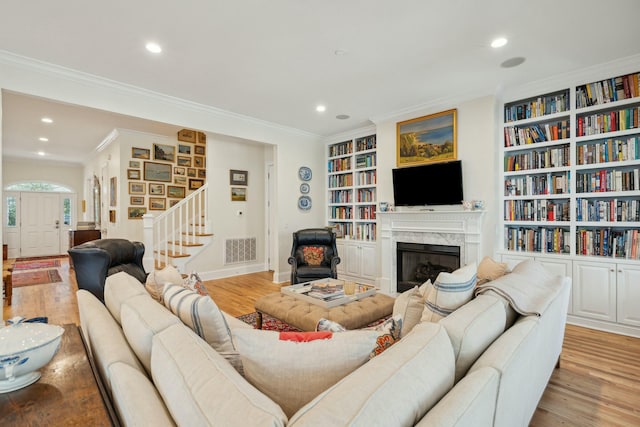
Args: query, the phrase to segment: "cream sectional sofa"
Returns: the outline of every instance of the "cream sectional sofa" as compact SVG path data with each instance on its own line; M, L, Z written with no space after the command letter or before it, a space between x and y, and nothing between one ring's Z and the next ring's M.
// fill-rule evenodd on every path
M540 316L518 316L505 300L491 293L480 295L437 323L420 323L398 342L378 356L365 363L288 417L278 404L248 382L229 362L162 305L150 297L140 283L123 272L110 277L105 287L105 306L89 292L80 289L77 294L82 328L89 350L123 425L240 426L490 426L511 427L528 425L560 355L569 299L570 279L550 275L538 265L533 264L521 273L507 274L496 281L546 282L549 286L549 301ZM237 319L224 315L232 332L250 327Z

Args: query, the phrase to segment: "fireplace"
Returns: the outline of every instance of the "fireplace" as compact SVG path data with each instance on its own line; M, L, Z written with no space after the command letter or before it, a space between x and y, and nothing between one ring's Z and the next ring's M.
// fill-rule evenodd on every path
M402 242L397 242L396 248L397 254L397 292L404 292L411 289L417 285L419 286L429 279L434 282L440 272L452 272L460 267L460 247L458 246Z

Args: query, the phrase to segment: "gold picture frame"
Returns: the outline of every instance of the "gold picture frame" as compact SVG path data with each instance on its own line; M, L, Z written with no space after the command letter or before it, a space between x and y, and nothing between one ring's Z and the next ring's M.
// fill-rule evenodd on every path
M145 207L128 207L128 219L133 219L135 220L143 218L141 217L147 213L147 208Z
M428 163L445 162L457 159L457 108L397 123L397 167L418 165Z

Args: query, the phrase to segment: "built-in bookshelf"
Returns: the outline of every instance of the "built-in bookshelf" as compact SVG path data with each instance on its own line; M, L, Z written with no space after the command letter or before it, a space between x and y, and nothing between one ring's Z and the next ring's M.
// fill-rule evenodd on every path
M334 228L339 238L372 241L376 241L377 168L376 135L369 135L328 145L327 177L328 189L328 224Z

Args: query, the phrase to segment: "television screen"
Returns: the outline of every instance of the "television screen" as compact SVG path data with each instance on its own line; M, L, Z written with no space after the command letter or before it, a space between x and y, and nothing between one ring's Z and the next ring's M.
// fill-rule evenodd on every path
M452 205L463 203L463 190L461 160L455 161L394 169L393 172L394 205L398 206Z

